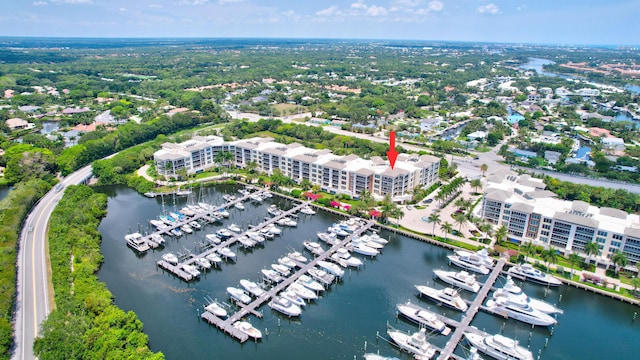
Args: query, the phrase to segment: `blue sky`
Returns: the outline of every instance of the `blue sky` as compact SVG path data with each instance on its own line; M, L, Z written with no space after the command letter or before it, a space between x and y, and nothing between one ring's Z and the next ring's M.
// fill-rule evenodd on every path
M570 44L640 44L640 31L637 25L640 18L640 0L355 0L348 1L336 0L323 1L301 0L34 0L3 0L0 15L0 36L119 37L265 37L310 38L402 39Z

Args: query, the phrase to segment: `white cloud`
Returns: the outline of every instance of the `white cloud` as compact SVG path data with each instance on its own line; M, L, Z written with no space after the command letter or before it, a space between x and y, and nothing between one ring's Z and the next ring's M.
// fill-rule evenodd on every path
M521 5L517 7L516 10L519 11L523 11L527 9L527 5Z
M286 17L293 18L297 17L297 15L294 10L289 10L282 13L282 15Z
M49 4L45 1L36 1L31 4L34 6L44 6Z
M424 0L398 0L394 1L394 4L400 7L408 7L412 8L417 6L424 2L422 1Z
M336 5L333 5L329 7L328 8L317 11L316 14L318 16L336 16L341 14L341 13Z
M361 0L357 2L351 4L351 8L354 9L359 10L368 8L367 7L367 5Z
M245 1L243 0L218 0L218 4L221 5L223 5L231 3L239 3Z
M493 3L489 3L489 4L481 6L478 7L476 11L481 14L488 14L495 15L500 13L500 11L498 7Z
M443 2L438 0L433 0L435 1L429 1L427 9L430 11L437 12L442 11L443 7L444 9L444 4Z
M192 6L204 5L209 1L207 0L182 0L178 2L178 4L183 5L194 5Z
M368 7L366 11L367 15L372 16L383 16L387 14L388 12L386 9L386 8L378 6L373 5L369 7Z
M126 12L129 10L126 8L122 7L118 9L120 10L118 11L122 12Z
M62 2L69 4L88 4L92 3L92 0L63 0Z
M163 8L163 5L159 4L157 4L153 3L155 4L151 4L147 7L152 8Z

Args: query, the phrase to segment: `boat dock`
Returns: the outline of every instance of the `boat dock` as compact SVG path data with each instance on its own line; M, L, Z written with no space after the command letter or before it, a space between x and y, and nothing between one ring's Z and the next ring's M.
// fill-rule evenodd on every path
M505 258L500 258L486 281L469 307L468 311L463 316L461 321L454 324L449 318L446 323L456 328L450 339L447 343L445 347L440 353L439 360L446 360L452 357L453 352L462 338L465 332L478 330L475 328L470 326L470 324L482 305L489 292L492 288L503 268L506 262Z
M369 229L375 224L373 221L367 221L366 223L344 239L334 245L326 251L305 264L298 263L299 269L281 282L275 285L259 297L254 299L251 303L245 305L238 304L241 309L224 320L206 312L202 316L203 319L235 338L242 343L248 339L248 336L234 328L233 324L249 314L256 314L261 318L261 314L256 310L261 306L279 293L299 278L302 274L306 274L308 270L315 266L319 261L327 259L332 254L340 248L343 247L353 239ZM306 202L288 211L293 211L307 205ZM275 216L269 223L278 219ZM280 216L286 216L285 213Z

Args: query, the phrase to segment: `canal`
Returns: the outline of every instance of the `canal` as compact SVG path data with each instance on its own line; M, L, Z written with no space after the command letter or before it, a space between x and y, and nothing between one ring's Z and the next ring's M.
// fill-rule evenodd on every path
M324 212L311 216L300 215L298 227L284 229L283 235L247 252L234 248L238 253L237 263L224 264L220 269L209 272L196 282L186 283L160 270L154 265L164 252L196 251L198 242L221 226L208 225L201 231L177 240L169 240L165 249L138 256L126 246L123 237L128 231L148 231L148 221L167 211L182 207L188 198L146 198L127 187L109 187L100 189L109 196L108 212L99 229L103 236L102 249L104 262L98 274L114 295L116 304L125 310L137 312L149 337L152 350L164 352L167 359L255 359L303 358L308 359L359 359L365 350L387 356L411 359L382 340L377 340L376 334L384 335L387 324L402 330L416 331L417 327L396 317L395 305L408 300L460 321L461 313L439 307L425 299L418 299L414 284L434 285L433 269L448 268L447 260L448 250L383 231L381 235L392 240L374 260L367 259L362 269L348 272L340 283L334 285L317 301L307 305L300 319L290 320L274 312L266 305L261 308L264 313L263 320L252 317L248 321L268 334L260 343L248 342L242 345L201 320L198 315L208 297L226 301L225 287L236 286L242 278L258 281L261 268L265 268L292 249L303 251L302 241L310 239L316 241L316 232L324 230L340 217ZM563 286L547 292L546 301L558 304L566 312L558 317L559 323L552 331L546 328L532 328L525 324L481 312L471 324L492 334L502 330L504 335L517 339L542 359L565 359L634 358L640 351L640 318L634 322L632 318L638 307L572 288ZM261 204L247 204L245 211L232 208L230 217L223 224L235 223L246 229L249 223L255 224L265 217L267 207L273 202L286 209L292 206L288 200L274 198ZM196 199L220 204L224 193L236 193L236 187L226 185L194 190ZM525 283L522 288L531 296L544 298L545 288ZM437 346L444 347L448 337L434 336L430 341ZM465 349L459 345L455 353L465 357ZM445 287L442 283L436 282L435 287Z

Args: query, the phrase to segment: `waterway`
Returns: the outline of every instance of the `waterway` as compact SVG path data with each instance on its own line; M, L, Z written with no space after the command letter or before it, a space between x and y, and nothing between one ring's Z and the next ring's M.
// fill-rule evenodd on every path
M7 186L0 186L0 200L3 200L9 193L12 188L13 187Z
M155 251L139 256L126 246L123 237L128 231L146 230L148 221L162 213L163 206L160 198L148 199L125 187L108 187L100 189L109 195L108 214L98 228L103 235L102 250L104 261L98 275L114 295L116 304L125 310L136 312L144 325L152 350L164 352L167 359L346 359L360 359L365 350L388 356L412 359L381 339L377 340L376 334L385 335L387 323L398 329L416 331L416 326L396 317L395 304L409 300L458 320L462 314L438 306L416 296L415 284L434 284L432 270L449 267L446 256L450 251L412 239L382 231L381 235L391 240L380 255L372 260L367 260L363 269L347 272L342 282L335 284L317 301L308 305L299 320L289 320L263 305L264 319L250 318L250 322L268 334L261 342L241 344L198 318L207 296L226 301L226 286L236 286L242 278L257 280L261 269L267 267L291 249L303 250L302 241L316 238L315 234L339 219L336 215L320 212L313 216L300 215L298 228L285 228L282 235L247 253L238 249L238 261L206 274L198 282L186 283L158 269L154 264L164 252L195 251L198 241L221 226L207 225L204 230L177 240L170 240L165 250ZM633 321L633 314L640 308L566 286L548 291L546 301L558 304L565 310L553 332L545 328L532 328L525 324L480 312L472 324L489 332L498 333L502 327L504 335L517 339L543 359L633 359L640 353L640 319ZM248 204L243 212L232 207L230 217L224 224L236 223L244 228L263 219L271 201L286 209L292 206L289 201L275 198L260 205ZM233 185L203 189L202 198L211 203L222 203L222 193L237 193ZM545 288L526 283L522 287L531 296L544 298ZM435 336L430 341L437 346L444 347L449 337ZM164 198L164 208L168 211L173 208L174 198ZM176 198L176 206L181 207L188 199ZM464 348L459 346L455 353L464 357ZM436 287L445 287L442 283L436 282ZM471 294L463 294L467 299L472 299Z

